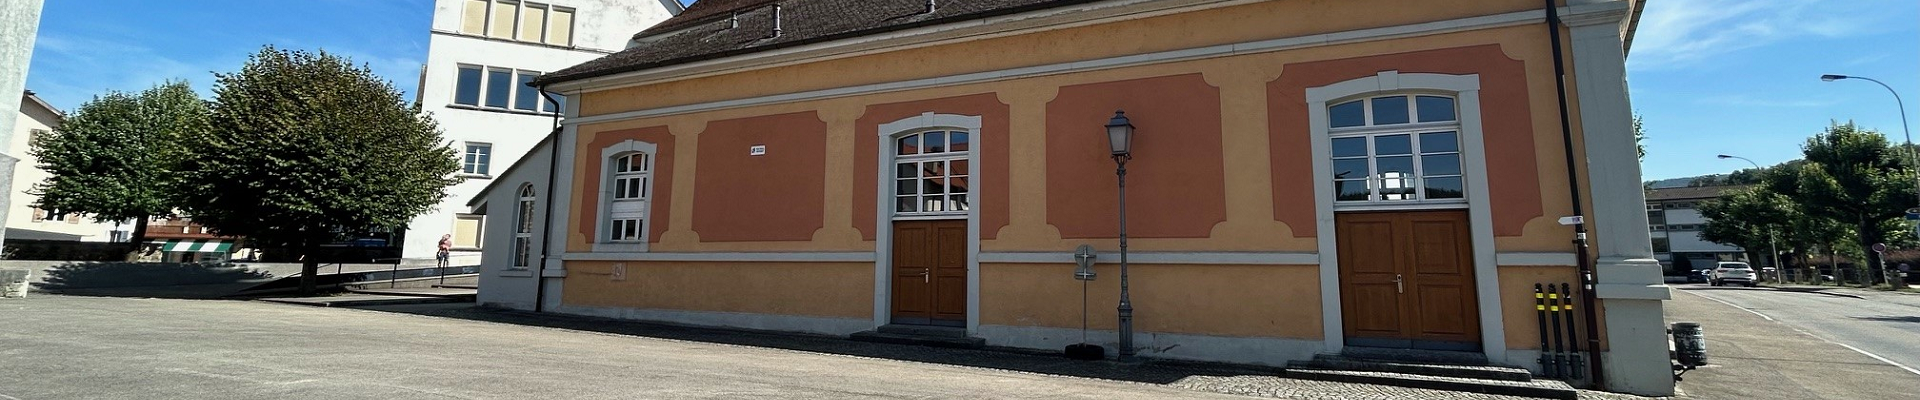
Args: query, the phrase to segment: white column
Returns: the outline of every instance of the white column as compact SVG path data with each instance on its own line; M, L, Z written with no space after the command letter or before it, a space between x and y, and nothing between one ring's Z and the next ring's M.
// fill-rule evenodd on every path
M27 149L9 149L16 119L19 115L20 101L24 101L24 85L35 40L42 4L41 0L0 1L0 27L0 154L0 178L0 192L13 193L13 170L18 159L10 154L20 154ZM8 210L12 209L11 196L0 195L0 222L8 218ZM0 229L0 239L5 235Z
M1591 198L1591 211L1597 283L1595 293L1604 309L1609 347L1603 363L1607 390L1662 397L1673 394L1674 382L1671 374L1662 302L1671 298L1658 262L1652 255L1637 148L1631 127L1632 114L1626 83L1622 31L1631 8L1626 0L1588 2L1569 7L1565 20L1571 31L1572 70L1575 75Z

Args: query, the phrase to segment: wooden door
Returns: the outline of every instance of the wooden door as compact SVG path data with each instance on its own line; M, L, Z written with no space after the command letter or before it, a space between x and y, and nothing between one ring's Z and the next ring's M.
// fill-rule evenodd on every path
M892 267L892 323L922 325L965 326L967 303L967 267L968 261L966 220L928 220L924 221L894 221Z
M1358 346L1480 351L1478 317L1467 215L1465 211L1424 211L1418 212L1344 213L1335 216L1343 321L1348 344Z

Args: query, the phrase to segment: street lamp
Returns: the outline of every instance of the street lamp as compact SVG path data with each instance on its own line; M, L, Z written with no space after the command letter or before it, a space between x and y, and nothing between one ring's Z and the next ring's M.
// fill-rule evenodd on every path
M1779 263L1777 247L1775 236L1776 230L1769 230L1768 234L1769 238L1770 254L1772 265L1775 269L1776 283L1784 284L1783 274L1785 270ZM1762 172L1760 167L1753 161L1744 157L1722 154L1716 157L1720 159L1737 159L1745 161L1752 165L1757 173Z
M1850 79L1866 80L1878 84L1889 91L1895 98L1902 124L1911 165L1920 167L1920 156L1916 155L1902 99L1895 90L1883 82L1870 78L1864 77L1833 74L1825 74L1820 77L1821 81L1832 82L1837 80ZM1916 205L1920 207L1920 174L1916 174ZM1920 229L1915 229L1916 236L1920 238ZM1888 284L1898 287L1898 285L1894 285L1891 279ZM1885 265L1882 269L1884 274Z
M1110 148L1110 155L1117 164L1116 174L1118 178L1119 202L1120 290L1120 298L1117 310L1119 330L1118 359L1123 362L1133 362L1135 351L1133 346L1132 323L1133 310L1130 300L1128 273L1125 182L1126 172L1126 163L1132 158L1130 146L1135 129L1122 110L1118 110L1105 126Z

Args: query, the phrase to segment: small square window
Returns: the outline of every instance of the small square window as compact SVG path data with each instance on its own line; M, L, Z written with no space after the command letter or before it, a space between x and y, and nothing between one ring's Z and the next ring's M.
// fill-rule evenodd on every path
M468 143L463 156L462 172L466 174L477 175L489 175L491 144L481 143Z

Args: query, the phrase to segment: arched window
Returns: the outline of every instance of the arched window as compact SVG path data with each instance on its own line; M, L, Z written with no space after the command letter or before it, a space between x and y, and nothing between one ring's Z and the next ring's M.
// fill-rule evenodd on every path
M647 237L646 221L651 191L652 158L648 153L640 152L619 153L611 159L609 188L612 196L609 207L607 242L643 242Z
M1342 203L1464 202L1466 187L1463 176L1457 105L1454 97L1435 94L1394 94L1369 96L1335 104L1326 108L1335 201Z
M970 167L968 159L972 139L967 131L949 130L934 130L897 136L894 159L894 216L964 214L970 207L968 194L971 190Z
M513 237L513 268L524 268L530 266L530 258L536 194L531 184L523 184L519 192L515 218L515 229Z

